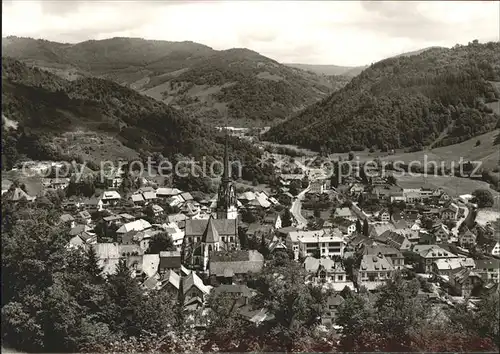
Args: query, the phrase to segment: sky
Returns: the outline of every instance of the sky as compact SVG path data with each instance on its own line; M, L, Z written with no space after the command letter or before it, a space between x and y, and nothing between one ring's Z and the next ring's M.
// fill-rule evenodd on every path
M283 63L326 64L348 66L366 65L390 56L432 46L450 47L458 43L465 44L477 38L480 42L500 40L500 1L425 1L421 2L399 1L384 2L380 1L237 1L100 1L96 0L80 1L65 0L59 1L43 0L39 1L11 0L2 2L2 36L12 35L72 43L93 39L102 39L114 37L131 37L175 41L192 41L204 44L218 50L246 47Z

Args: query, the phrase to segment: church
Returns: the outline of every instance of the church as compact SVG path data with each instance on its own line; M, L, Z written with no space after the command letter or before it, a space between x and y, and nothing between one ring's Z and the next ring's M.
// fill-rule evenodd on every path
M186 220L185 233L183 248L183 256L184 263L192 268L196 268L203 271L207 271L211 253L224 250L227 251L236 250L240 248L238 236L238 220L237 201L235 189L231 180L228 151L227 134L226 137L224 156L224 168L220 186L219 186L215 211L209 219L194 219Z

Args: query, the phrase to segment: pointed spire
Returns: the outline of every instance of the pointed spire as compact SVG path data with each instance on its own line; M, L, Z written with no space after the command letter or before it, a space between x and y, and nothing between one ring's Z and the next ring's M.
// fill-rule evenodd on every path
M202 237L202 241L205 243L214 243L219 242L219 235L217 230L215 226L212 215L209 219L207 226L204 232Z
M224 161L223 174L222 181L227 182L230 180L229 175L229 165L228 146L228 136L229 138L227 122L225 128L225 138L224 157Z

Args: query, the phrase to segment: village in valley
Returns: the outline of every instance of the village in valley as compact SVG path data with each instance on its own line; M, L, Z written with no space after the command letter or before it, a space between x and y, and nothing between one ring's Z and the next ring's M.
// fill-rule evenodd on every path
M167 292L182 301L183 311L188 311L194 328L203 328L209 324L206 314L210 311L209 296L225 294L235 300L234 311L243 319L256 326L275 318L268 308L251 305L257 290L252 288L252 277L261 272L277 258L284 257L304 269L302 282L322 287L329 295L319 312L318 321L326 330L330 328L341 329L336 322L337 310L344 301L346 291L376 295L380 288L397 273L409 279L417 278L422 286L417 296L437 308L453 307L466 302L472 307L477 297L499 291L500 215L492 209L483 211L481 190L462 195L449 195L441 189L424 183L418 188L400 186L396 178L375 166L367 173L360 173L358 165L349 176L339 176L330 169L322 168L324 159L318 156L303 158L279 155L266 148L265 157L274 167L275 182L268 186L237 188L232 176L226 146L224 169L215 196L161 185L145 176L133 179L125 174L125 168L107 176L102 189L97 189L91 198L67 197L68 191L85 187L82 181L76 182L74 177L41 179L41 193L32 197L19 182L2 183L2 202L53 204L54 195L61 213L59 225L67 231L68 249L94 250L104 276L113 274L121 262L125 264L146 295L153 291ZM349 164L352 157L346 156L344 163ZM125 194L123 184L131 185Z
M2 76L2 253L1 351L9 353L362 353L421 353L500 352L500 79L499 2L488 1L60 1L3 1Z

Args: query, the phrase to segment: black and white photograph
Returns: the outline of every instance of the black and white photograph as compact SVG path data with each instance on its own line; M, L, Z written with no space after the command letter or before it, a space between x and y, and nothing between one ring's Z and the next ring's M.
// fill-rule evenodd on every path
M230 1L108 0L2 0L1 291L1 353L258 353L319 352L498 353L500 349L500 1L344 1L234 0Z

